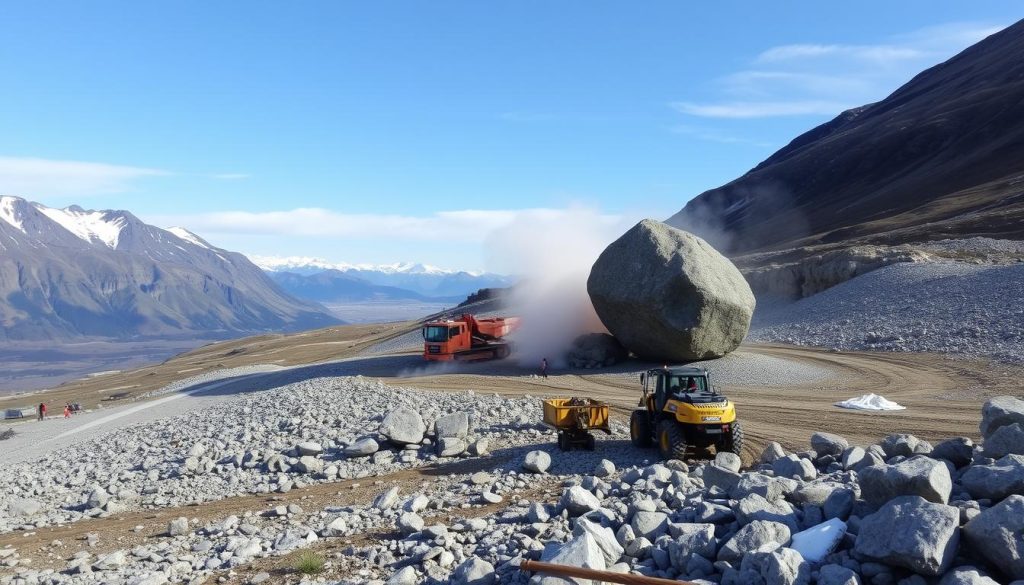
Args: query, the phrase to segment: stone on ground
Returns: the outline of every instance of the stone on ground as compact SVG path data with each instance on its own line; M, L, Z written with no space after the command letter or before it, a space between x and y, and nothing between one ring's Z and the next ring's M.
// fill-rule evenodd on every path
M451 576L451 583L454 585L493 585L496 581L496 577L494 568L492 564L476 556L472 556L456 567Z
M419 444L423 440L426 429L425 423L419 413L405 406L401 406L389 412L381 423L379 432L386 437L393 443L398 445Z
M629 353L613 336L603 333L588 333L580 336L574 340L572 346L567 355L567 362L571 367L588 369L612 366L628 358Z
M846 439L838 435L822 432L816 432L811 437L811 447L819 457L828 455L835 456L841 455L849 446Z
M604 556L606 564L609 566L617 563L624 553L624 549L617 540L615 534L610 528L602 526L594 522L589 521L584 518L579 518L576 522L573 532L574 536L579 536L585 533L592 537Z
M967 523L963 529L965 540L973 551L1004 571L1009 576L1015 579L1024 580L1024 518L1024 495L1010 495L998 504L982 512Z
M601 501L591 492L580 486L571 486L564 491L560 501L562 506L568 511L571 516L578 516L601 508Z
M469 429L469 415L465 412L457 412L438 418L435 422L435 433L438 438L451 437L464 438L468 435Z
M919 496L930 502L947 503L952 490L952 480L947 466L941 462L924 456L918 456L893 465L885 465L868 467L861 470L858 476L863 499L873 506L878 507L899 496L914 495Z
M733 264L701 238L654 220L643 220L607 247L593 265L586 288L602 322L624 347L643 358L659 361L684 361L719 357L736 349L747 333L755 305L755 298L743 276Z
M875 513L861 519L855 545L856 554L891 566L902 567L927 576L938 576L945 572L953 562L959 542L959 510L954 507L928 501L918 496L902 496L888 502Z
M185 535L189 533L189 522L187 518L183 517L180 517L168 523L168 535L173 537Z
M935 446L930 456L935 458L947 460L954 464L955 467L960 468L969 465L972 461L973 456L974 444L970 438L964 437L957 437L940 442Z
M379 444L372 438L363 438L345 447L344 452L345 455L351 457L360 457L372 455L379 450Z
M1010 454L1024 455L1024 424L1020 423L1012 423L1014 424L1004 425L999 427L988 435L984 440L983 446L983 454L987 457L998 459Z
M971 566L958 567L946 573L939 581L937 585L999 585L999 583L975 567Z
M980 430L983 437L987 438L1000 427L1015 423L1024 423L1024 400L1011 396L1000 396L987 400L982 409L982 420L980 424Z
M1018 455L1008 455L990 465L973 465L967 468L960 478L961 485L975 498L998 501L1012 494L1024 494L1024 456Z
M551 467L551 457L547 452L538 450L528 452L524 459L523 468L534 473L545 473Z
M828 564L822 566L819 570L817 585L862 585L860 577L852 570L844 566L836 564Z
M742 465L739 455L729 452L721 452L716 454L714 461L714 464L722 468L735 472L739 472Z
M757 550L772 550L791 544L791 531L784 523L756 520L743 527L730 539L722 546L718 553L717 560L733 563L739 562L746 553Z

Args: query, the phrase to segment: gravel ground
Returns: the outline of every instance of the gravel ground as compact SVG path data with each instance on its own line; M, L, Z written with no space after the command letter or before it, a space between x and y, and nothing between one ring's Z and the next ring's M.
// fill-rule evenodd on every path
M949 262L940 263L896 264L858 277L818 294L784 306L768 306L757 313L748 341L775 342L851 350L907 351L952 353L970 357L989 357L1008 362L1024 362L1024 305L1019 301L1024 287L1024 264L993 266Z

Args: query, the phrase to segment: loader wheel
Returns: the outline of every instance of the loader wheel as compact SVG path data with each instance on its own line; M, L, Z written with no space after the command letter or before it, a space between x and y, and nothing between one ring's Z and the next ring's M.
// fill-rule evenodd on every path
M634 446L640 448L647 448L651 446L652 442L652 430L649 417L646 410L634 410L631 415L630 426L631 441Z
M737 455L741 455L744 439L744 434L742 426L739 422L734 422L731 427L731 432L724 442L724 450L733 453Z
M681 461L685 461L687 450L687 445L685 435L682 428L674 421L670 420L662 420L658 425L657 437L659 450L663 458L667 460L672 459L677 459Z

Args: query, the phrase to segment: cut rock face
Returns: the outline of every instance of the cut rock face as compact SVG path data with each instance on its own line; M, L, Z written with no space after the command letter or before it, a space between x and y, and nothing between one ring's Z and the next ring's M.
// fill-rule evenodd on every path
M743 276L733 264L702 239L654 220L643 220L606 248L595 263L588 279L588 291L598 316L611 333L628 349L642 358L659 361L682 361L720 357L736 349L747 333L755 306L755 298Z

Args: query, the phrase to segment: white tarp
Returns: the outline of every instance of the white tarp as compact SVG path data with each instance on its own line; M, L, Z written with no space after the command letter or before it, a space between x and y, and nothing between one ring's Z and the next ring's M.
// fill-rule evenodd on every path
M835 403L837 407L849 409L865 410L886 411L904 410L906 407L875 394L871 393L862 396Z

